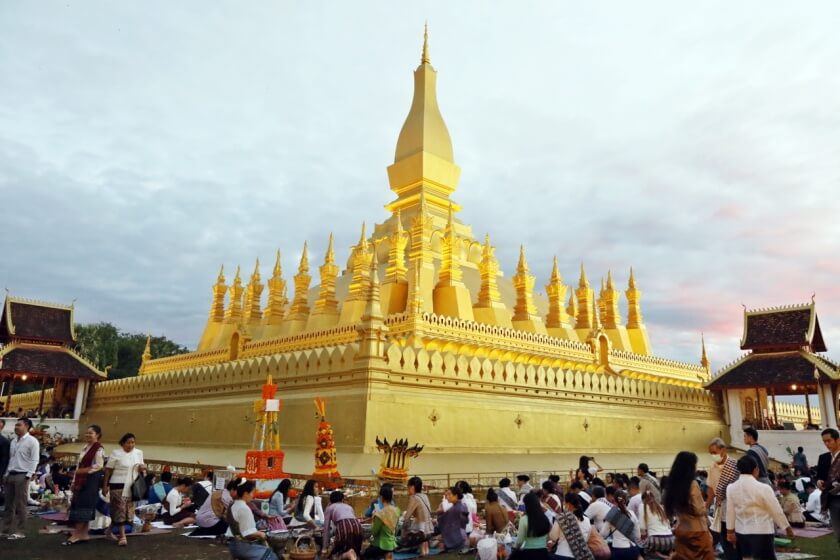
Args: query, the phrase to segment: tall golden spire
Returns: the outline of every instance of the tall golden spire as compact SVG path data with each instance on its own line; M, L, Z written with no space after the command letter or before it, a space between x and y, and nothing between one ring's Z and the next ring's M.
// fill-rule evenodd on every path
M451 194L456 190L461 170L455 165L452 143L449 132L439 109L436 90L436 72L429 60L428 32L427 28L424 32L424 39L421 62L414 73L414 91L411 107L398 137L393 164L388 169L390 187L398 197L385 207L393 213L402 208L404 216L412 216L418 211L419 195L425 193L438 219L443 218Z
M286 306L288 303L286 281L282 278L281 257L281 253L277 249L276 256L276 260L273 269L272 277L267 281L269 291L267 304L263 315L263 319L266 324L273 325L279 324L285 316Z
M210 320L213 322L222 322L224 319L225 308L224 307L224 299L228 289L227 285L225 284L224 265L222 265L219 272L216 283L212 287L213 296L210 314Z
M295 321L306 320L310 310L308 302L308 294L311 278L309 274L308 251L308 245L305 241L297 273L294 278L295 290L294 299L289 311L289 319Z
M408 242L408 236L403 227L401 219L401 211L397 209L396 220L396 224L393 232L390 237L389 248L389 257L386 272L386 282L406 282L405 248Z
M514 308L514 322L521 321L531 321L535 319L540 319L537 315L537 309L533 300L533 290L535 279L530 273L525 254L524 245L521 245L519 259L517 267L517 273L511 278L516 291L516 304Z
M381 321L383 318L380 299L380 285L378 271L378 260L374 249L371 257L369 274L370 280L370 286L368 292L368 296L362 320L367 322L376 321Z
M233 282L229 288L230 294L229 304L225 316L225 323L238 323L242 317L242 299L244 288L243 288L240 276L240 268L238 265Z
M330 233L327 250L326 251L323 265L319 266L320 280L319 296L315 303L313 314L336 314L338 311L338 302L335 291L336 283L336 279L339 271L338 266L335 264L334 243L333 233Z
M612 329L616 328L621 325L621 317L619 307L619 292L615 289L613 279L611 274L611 270L608 270L606 285L603 291L602 299L603 303L603 313L602 320L605 328Z
M567 312L571 319L575 319L578 314L578 307L574 292L571 292L569 298L567 308Z
M148 363L152 359L151 350L151 335L148 335L144 350L141 357L141 362L138 374L142 374L144 373Z
M701 333L701 366L705 369L707 374L710 372L710 362L708 358L705 345L704 335L705 334Z
M369 270L372 254L366 235L366 225L363 221L361 234L359 242L355 247L351 255L350 269L352 273L351 281L348 290L348 295L345 301L365 301L367 298L367 292L369 285Z
M503 306L501 296L498 288L497 279L499 271L499 266L494 254L495 250L490 243L489 234L486 234L484 244L482 250L482 257L479 266L479 270L481 281L480 290L478 296L478 301L475 307L482 307L487 308L492 307Z
M576 292L576 297L578 305L578 313L576 318L575 329L581 329L590 330L593 325L593 316L594 292L590 286L583 263L582 262L581 267L579 283Z
M440 268L438 286L446 286L460 284L462 279L462 273L460 265L460 249L455 231L452 205L450 203L447 224L444 234L442 259Z
M262 315L261 310L261 296L263 288L259 271L259 258L257 258L254 271L246 288L245 294L244 317L246 321L259 321Z
M547 328L566 328L570 327L569 316L564 308L565 298L568 289L563 283L559 270L557 257L555 256L553 260L553 266L549 283L545 286L549 301L549 308L545 323Z
M628 288L625 293L627 298L628 306L628 313L627 328L637 328L643 324L643 320L640 305L641 291L637 288L635 280L633 268L631 266L628 284Z

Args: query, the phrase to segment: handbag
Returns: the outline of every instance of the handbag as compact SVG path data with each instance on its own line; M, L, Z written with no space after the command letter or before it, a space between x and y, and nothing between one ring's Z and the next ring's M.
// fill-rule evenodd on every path
M590 532L587 544L595 559L596 560L610 560L612 553L606 541L593 526Z
M142 474L138 474L138 475L134 480L131 485L131 495L132 501L144 500L147 498L148 488L145 478Z

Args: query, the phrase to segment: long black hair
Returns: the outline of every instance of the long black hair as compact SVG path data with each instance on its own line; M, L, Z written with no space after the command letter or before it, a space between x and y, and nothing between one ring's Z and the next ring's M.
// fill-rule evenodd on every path
M550 533L551 525L542 509L539 498L536 493L527 493L523 499L528 525L527 537L540 537Z
M694 452L682 451L676 455L669 474L664 492L664 505L666 514L671 517L690 510L690 497L691 487L695 480L698 457Z
M281 481L273 492L271 498L277 493L281 493L284 498L284 503L288 497L288 493L291 486L291 480L287 478Z
M583 521L584 513L582 501L578 495L572 492L568 492L564 497L566 503L572 505L573 509L573 514L577 517L579 521Z
M314 490L316 483L315 479L311 479L306 482L296 505L296 511L302 515L305 503L305 498L308 496L312 496L314 499Z

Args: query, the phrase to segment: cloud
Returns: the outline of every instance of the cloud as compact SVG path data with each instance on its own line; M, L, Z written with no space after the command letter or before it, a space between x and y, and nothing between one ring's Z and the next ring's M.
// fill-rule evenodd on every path
M109 320L126 329L161 332L188 346L197 342L209 307L210 287L221 263L250 272L258 255L266 273L279 247L288 278L307 239L317 260L333 230L342 263L362 224L384 220L383 205L392 198L385 171L409 105L423 19L430 19L432 61L438 70L439 99L463 174L455 197L477 236L489 231L504 269L511 275L522 242L540 287L547 281L552 256L557 254L566 283L575 284L581 261L596 284L609 268L622 286L634 265L654 350L661 355L697 362L702 330L716 367L738 355L742 302L753 308L806 301L815 291L829 349L840 336L840 295L836 286L840 204L837 200L840 78L833 70L840 48L830 15L839 11L834 3L804 8L714 3L687 9L667 3L497 6L475 3L436 3L397 11L382 2L317 9L290 4L162 3L140 6L72 2L5 5L0 13L0 186L4 210L4 260L0 280L16 294L59 301L76 300L81 321Z

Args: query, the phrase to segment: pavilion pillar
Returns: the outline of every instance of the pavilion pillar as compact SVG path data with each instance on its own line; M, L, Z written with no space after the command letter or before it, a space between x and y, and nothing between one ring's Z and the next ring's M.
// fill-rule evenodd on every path
M73 418L76 420L79 420L83 411L83 406L85 399L88 380L79 378L77 382L77 387Z
M804 393L806 410L808 426L809 428L813 423L810 404L809 394L807 386L804 387ZM820 405L820 406L822 410L822 405Z
M14 386L15 378L12 374L9 384L9 389L6 400L5 408L7 411L11 411L11 400L14 394Z
M833 384L827 383L818 388L818 395L821 417L821 427L825 428L837 426L836 404L834 400Z
M742 407L740 397L740 391L733 389L726 389L724 392L729 411L730 423L730 436L731 440L730 445L734 446L741 441L743 425Z
M771 393L772 407L774 423L774 429L779 425L777 413L776 396L775 387L771 387Z

